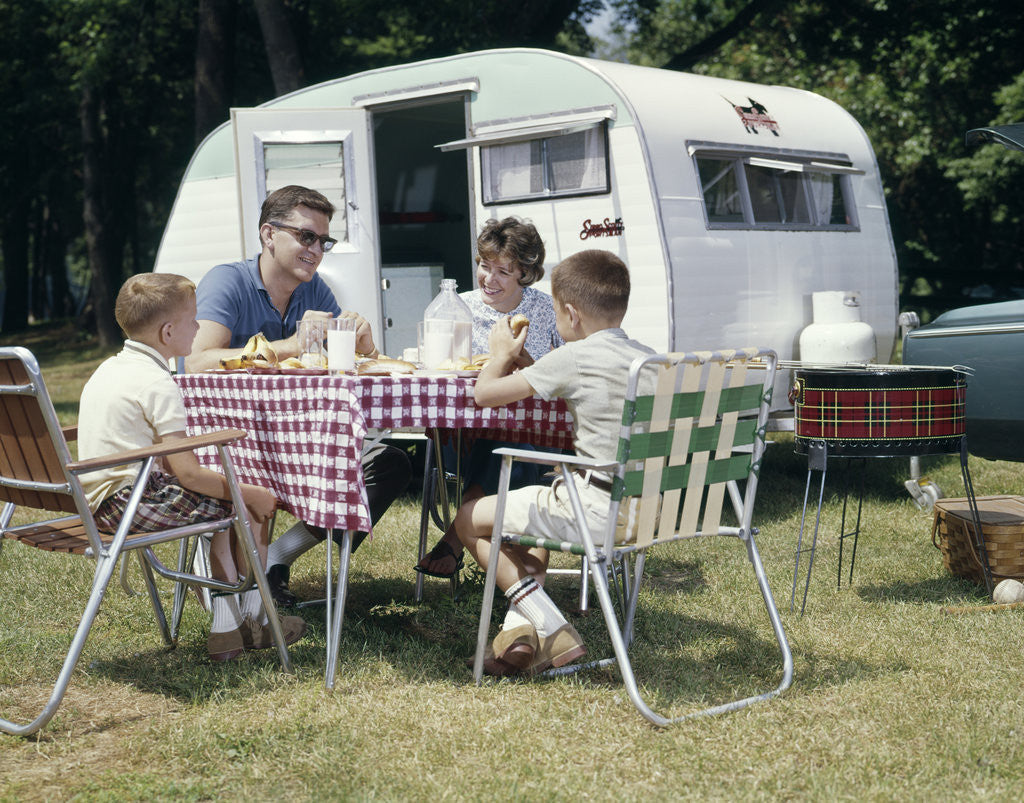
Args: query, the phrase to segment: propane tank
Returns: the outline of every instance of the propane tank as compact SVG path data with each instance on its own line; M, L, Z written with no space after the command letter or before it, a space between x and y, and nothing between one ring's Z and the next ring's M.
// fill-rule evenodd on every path
M824 363L835 364L876 362L875 336L872 327L860 319L859 291L822 291L812 293L813 323L803 329L799 337L800 361L807 363Z

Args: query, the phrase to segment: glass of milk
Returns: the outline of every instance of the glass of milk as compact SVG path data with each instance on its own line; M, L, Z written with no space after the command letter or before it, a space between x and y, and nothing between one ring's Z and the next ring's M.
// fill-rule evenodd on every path
M454 337L454 321L441 319L427 319L417 324L419 355L422 363L426 369L451 369Z
M354 370L355 360L356 320L352 318L332 318L327 321L327 338L328 370L332 373L341 373Z

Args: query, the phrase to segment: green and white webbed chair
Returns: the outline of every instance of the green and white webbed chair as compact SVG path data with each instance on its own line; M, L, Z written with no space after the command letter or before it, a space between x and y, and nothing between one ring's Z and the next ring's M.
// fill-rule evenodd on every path
M503 463L474 663L474 680L480 684L492 613L497 557L501 543L515 543L585 556L615 657L551 671L558 674L616 662L631 700L644 717L659 726L691 717L731 711L778 695L792 684L793 658L754 539L752 520L777 360L775 352L753 348L707 352L658 354L635 360L631 367L619 438L617 461L611 465L559 454L502 449ZM656 713L643 698L629 656L647 552L674 541L714 536L731 536L744 548L782 659L781 681L773 689L671 718ZM563 479L576 515L580 544L502 532L511 463L514 459L552 465ZM581 469L606 473L612 477L607 531L590 532L572 475ZM722 525L722 507L726 496L730 497L738 525ZM652 394L641 393L645 373Z

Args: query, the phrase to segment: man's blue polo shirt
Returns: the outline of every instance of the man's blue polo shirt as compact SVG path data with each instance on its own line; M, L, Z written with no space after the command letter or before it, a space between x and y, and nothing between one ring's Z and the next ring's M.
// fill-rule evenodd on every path
M307 310L331 312L337 317L342 312L332 291L323 279L315 274L310 282L300 284L293 292L283 319L273 304L260 276L257 255L249 260L217 265L207 272L197 286L197 320L209 320L223 325L231 331L230 348L241 348L251 336L261 331L271 341L281 340L294 334L298 322Z

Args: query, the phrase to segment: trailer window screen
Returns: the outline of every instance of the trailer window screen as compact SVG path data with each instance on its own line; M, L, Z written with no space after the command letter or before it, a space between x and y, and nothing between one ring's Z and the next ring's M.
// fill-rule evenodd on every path
M843 164L769 155L698 153L695 160L709 228L792 229L798 230L819 229L856 230L849 174L862 172Z
M846 225L850 223L851 219L845 207L840 175L834 174L810 173L809 177L812 197L818 219L827 219L830 225Z
M481 147L481 166L484 203L489 205L506 202L608 192L607 139L605 124L562 135Z
M698 160L698 168L709 221L713 222L742 223L745 218L736 176L736 164L730 160L705 158Z
M770 223L809 224L810 220L802 186L802 175L798 173L748 165L747 174L755 223Z
M330 223L330 235L341 242L348 242L348 231L344 153L344 143L339 141L322 141L302 143L265 142L263 144L264 154L265 186L268 194L284 186L297 185L315 188L329 199L336 209Z

